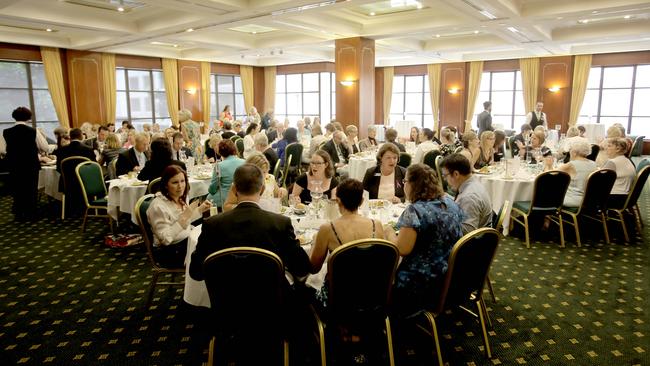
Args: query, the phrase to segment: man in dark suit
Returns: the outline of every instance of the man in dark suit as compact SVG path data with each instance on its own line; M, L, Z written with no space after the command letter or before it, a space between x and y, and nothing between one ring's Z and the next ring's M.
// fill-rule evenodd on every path
M182 133L176 131L172 138L172 159L179 161L182 161L192 156L192 151L188 148L183 146L184 139Z
M16 121L15 126L5 129L3 132L4 141L6 145L6 156L7 166L10 174L11 190L13 197L12 211L17 221L29 220L35 218L37 210L38 184L40 165L38 154L37 139L37 131L26 123L31 120L32 114L28 108L24 107L19 107L13 111L12 116Z
M239 203L233 210L208 218L203 224L196 248L191 257L189 272L192 278L199 281L204 279L202 268L203 263L210 254L223 249L239 246L253 246L274 252L281 258L288 271L295 277L302 277L307 275L312 268L306 253L301 247L295 235L290 219L284 216L266 211L260 208L258 203L264 187L264 173L257 167L251 164L244 164L235 170L233 187Z
M108 128L104 126L100 126L98 130L97 137L92 138L84 141L84 142L94 150L100 152L103 150L103 147L109 132Z
M398 131L392 128L390 128L386 130L385 135L386 142L388 142L394 144L398 148L400 152L406 152L405 146L399 142L397 140L398 135Z
M223 124L223 128L222 137L224 140L227 139L229 139L236 134L236 133L232 131L232 126L231 122L224 122Z
M80 186L74 172L75 166L68 166L66 163L66 169L60 177L59 182L59 192L65 193L65 212L66 216L75 216L81 214L84 207ZM62 169L61 163L64 159L75 156L85 157L92 161L96 161L96 156L93 148L82 142L83 136L82 130L75 128L69 131L70 143L56 150L57 162L57 171L61 173ZM64 184L64 174L66 175Z
M142 169L149 158L149 134L142 132L136 134L134 146L126 151L119 154L116 166L116 175L119 176L134 171L138 171Z
M482 132L487 131L492 131L495 129L492 127L491 106L491 101L487 101L483 103L484 111L480 113L477 117L478 129L478 133L479 139Z
M349 152L344 142L345 138L343 132L339 131L335 131L333 135L332 139L323 145L322 150L326 151L330 156L336 168L340 167L344 165L348 162Z
M88 158L92 161L96 161L96 156L94 152L93 148L82 142L83 134L81 130L77 128L75 128L69 131L70 140L70 144L62 147L57 150L57 171L61 173L61 162L66 158L73 156L80 156Z

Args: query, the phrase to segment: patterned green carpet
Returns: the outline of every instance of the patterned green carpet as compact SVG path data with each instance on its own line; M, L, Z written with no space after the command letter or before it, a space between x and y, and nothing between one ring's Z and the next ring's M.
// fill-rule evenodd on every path
M82 365L199 365L207 360L208 332L201 312L182 304L182 289L161 289L156 293L152 309L144 310L144 303L151 271L142 248L112 249L104 246L101 241L108 228L105 221L93 219L84 235L80 233L80 219L61 221L57 217L58 204L43 200L41 206L42 220L29 224L15 224L9 210L12 199L2 195L0 204L0 365L29 364ZM600 226L584 225L585 246L576 248L569 233L567 247L563 249L553 242L536 242L528 250L517 237L509 237L501 243L491 274L497 299L495 304L486 296L493 324L491 335L494 357L490 361L483 357L480 330L477 321L460 311L443 316L439 325L443 349L443 359L453 365L519 364L540 365L650 365L650 328L649 305L650 261L647 240L650 236L649 228L631 244L622 244L620 231L612 224L612 237L619 239L610 246L600 242ZM646 191L640 205L649 226L650 201ZM397 365L423 365L422 357L405 357ZM308 364L302 359L297 359L293 365Z

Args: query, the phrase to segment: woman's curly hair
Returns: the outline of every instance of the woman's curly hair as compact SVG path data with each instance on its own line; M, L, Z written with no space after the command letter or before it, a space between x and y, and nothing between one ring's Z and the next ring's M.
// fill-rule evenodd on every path
M443 193L438 183L438 180L434 172L428 165L422 164L414 164L408 167L406 175L406 180L410 185L410 189L408 197L408 200L413 203L419 201L429 201L441 197Z

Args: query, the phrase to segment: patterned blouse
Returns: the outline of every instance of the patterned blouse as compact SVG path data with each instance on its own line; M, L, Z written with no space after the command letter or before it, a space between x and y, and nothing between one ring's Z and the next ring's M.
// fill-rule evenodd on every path
M406 296L404 301L397 300L409 308L400 310L411 314L432 306L433 295L448 267L448 258L452 247L462 235L462 223L464 219L464 215L460 207L447 195L431 201L418 201L408 206L399 219L397 224L398 228L407 227L414 229L418 234L412 252L404 257L396 273L395 286L401 295Z

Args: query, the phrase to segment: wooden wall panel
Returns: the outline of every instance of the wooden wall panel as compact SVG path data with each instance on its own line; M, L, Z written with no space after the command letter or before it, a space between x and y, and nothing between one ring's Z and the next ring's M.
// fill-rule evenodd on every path
M641 51L637 52L614 53L606 54L598 54L592 56L592 66L623 66L637 64L650 64L650 51Z
M464 128L466 97L466 63L450 63L448 64L443 64L441 68L441 85L440 122L440 126L454 126L461 130ZM458 94L451 94L447 91L451 88L459 88Z
M484 61L483 70L485 72L489 72L510 71L519 70L520 68L518 59L512 59L508 60L500 60Z
M240 73L239 65L229 64L215 63L211 63L211 72L213 73L222 74L239 75Z
M254 101L253 105L257 108L259 115L263 116L265 111L274 107L264 105L265 88L264 67L253 67L253 73L254 95Z
M375 64L375 55L374 40L362 39L361 58L360 63L359 96L360 110L356 125L359 130L363 131L360 136L365 139L367 132L367 127L375 122L374 116L375 108L374 92L375 90L375 74L374 70Z
M0 59L10 60L29 61L41 61L40 46L23 45L6 43L0 43Z
M573 57L569 56L562 56L560 57L549 57L540 59L538 98L538 101L544 102L544 106L543 110L546 114L549 128L554 128L559 123L562 127L562 131L567 131L570 109L572 78L572 73ZM554 93L547 90L554 86L559 86L560 90ZM515 126L517 131L519 126Z
M375 68L375 116L374 120L375 124L383 124L384 118L383 110L383 106L384 74L384 68ZM366 132L363 133L366 134Z
M319 62L315 63L309 63L289 65L281 65L277 66L276 74L279 75L288 74L303 73L326 72L335 72L336 68L334 63L328 62Z
M116 54L116 60L115 58L116 67L132 68L139 69L153 69L162 70L162 62L161 58L150 57L142 56L128 55Z
M203 121L202 112L201 81L201 77L200 62L183 60L179 60L177 61L179 84L179 103L181 109L189 109L192 113L192 119L196 121ZM196 92L192 95L186 91L194 88Z
M71 50L67 50L68 83L70 91L71 105L71 126L78 127L85 122L97 123L102 124L106 123L105 118L105 109L103 99L103 77L101 69L101 53Z
M426 75L427 73L427 65L410 65L406 66L395 66L394 69L394 75L404 75L408 76L417 75Z

